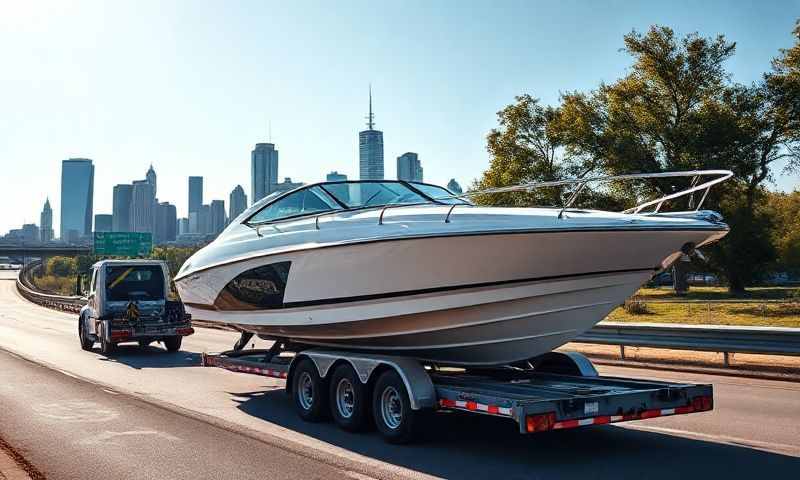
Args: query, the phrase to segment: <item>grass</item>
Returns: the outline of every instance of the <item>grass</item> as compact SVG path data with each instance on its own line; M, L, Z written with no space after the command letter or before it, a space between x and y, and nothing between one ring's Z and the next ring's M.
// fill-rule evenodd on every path
M767 300L800 299L800 287L758 287L748 288L746 294L742 296L731 295L725 287L692 286L687 296L681 297L677 297L671 287L649 288L642 288L637 292L636 297L641 300L656 299L716 300L748 299L759 300Z
M701 324L747 326L768 326L800 328L800 301L782 303L763 303L755 302L729 304L717 303L646 303L646 313L633 314L623 307L619 307L610 313L605 320L617 322L641 322L664 323Z

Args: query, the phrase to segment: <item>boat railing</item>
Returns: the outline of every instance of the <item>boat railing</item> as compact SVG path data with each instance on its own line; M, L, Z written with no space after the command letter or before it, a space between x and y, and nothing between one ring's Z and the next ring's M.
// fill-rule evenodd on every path
M435 201L452 200L463 200L482 195L523 191L530 192L539 189L563 186L577 185L561 207L558 214L558 218L563 218L564 213L572 206L587 185L594 184L643 179L672 178L691 178L690 185L685 189L650 200L645 201L620 212L626 214L658 214L664 204L668 202L682 197L689 196L689 211L699 211L707 197L711 187L724 181L733 176L733 172L726 170L695 170L689 171L613 175L577 178L552 181L524 183L510 186L482 189L449 196L435 197ZM391 209L415 206L420 204L388 204L377 208L381 208L378 219L378 225L383 225L386 211ZM453 203L449 207L444 219L444 223L450 223L453 211L459 205L472 205L469 203ZM342 212L337 210L319 214L315 216L315 228L319 230L319 217ZM703 192L700 199L695 205L694 196L698 192ZM645 208L654 207L652 211L642 213Z

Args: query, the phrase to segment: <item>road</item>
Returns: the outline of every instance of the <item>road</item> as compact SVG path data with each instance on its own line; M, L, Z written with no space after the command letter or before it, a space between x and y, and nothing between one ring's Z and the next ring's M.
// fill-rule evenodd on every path
M0 407L0 436L23 452L30 462L52 478L416 478L437 477L462 478L553 478L633 477L670 478L709 476L744 477L785 475L800 470L800 383L611 367L600 368L602 374L714 384L716 405L713 412L525 436L516 435L514 422L465 414L445 413L434 416L421 443L402 447L385 445L375 433L349 434L328 423L310 425L297 419L280 381L198 366L200 352L227 350L237 338L229 332L203 329L185 341L182 351L171 355L158 348L122 347L112 358L78 348L75 315L51 311L28 303L17 294L12 280L0 280ZM88 411L102 412L91 422L84 421ZM95 456L101 451L109 457L98 464Z

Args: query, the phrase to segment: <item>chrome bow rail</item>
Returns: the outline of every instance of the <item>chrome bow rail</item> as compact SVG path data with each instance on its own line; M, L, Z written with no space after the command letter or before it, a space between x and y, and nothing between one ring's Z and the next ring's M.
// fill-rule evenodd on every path
M666 178L683 177L692 179L689 187L680 191L641 203L634 207L625 210L620 213L627 213L640 214L645 209L655 205L655 209L645 214L657 214L665 202L689 195L689 210L698 211L705 200L711 187L724 181L734 175L730 170L696 170L691 171L653 173L631 174L569 179L543 182L533 182L504 187L499 187L467 192L463 194L446 197L437 197L436 200L459 199L464 199L481 195L496 193L503 193L519 191L531 191L544 188L573 185L577 185L559 212L558 218L563 218L564 212L572 206L585 186L595 183L604 183L640 179ZM445 223L449 223L452 212L458 204L454 204L449 209L445 218ZM703 191L702 196L695 206L694 202L694 193ZM702 177L714 177L700 183Z

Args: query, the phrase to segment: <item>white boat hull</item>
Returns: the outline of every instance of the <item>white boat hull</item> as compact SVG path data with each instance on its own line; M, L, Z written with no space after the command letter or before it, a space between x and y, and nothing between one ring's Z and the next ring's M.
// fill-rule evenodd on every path
M699 245L725 235L722 231L699 230L632 229L624 230L541 231L400 238L312 246L224 264L187 275L177 282L180 294L195 319L223 323L245 331L306 344L398 354L444 364L471 365L503 364L527 359L554 349L592 327L634 292L658 270L672 262L687 241ZM281 307L268 309L238 309L220 300L221 288L248 270L280 262L291 262Z

